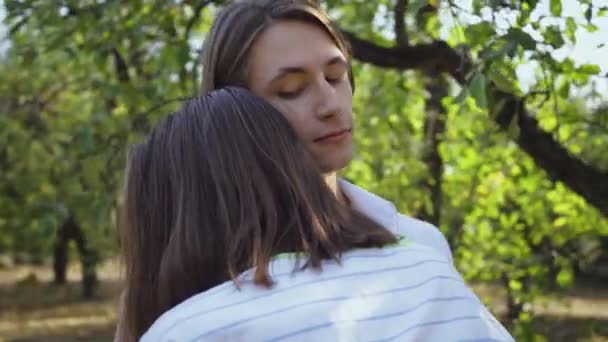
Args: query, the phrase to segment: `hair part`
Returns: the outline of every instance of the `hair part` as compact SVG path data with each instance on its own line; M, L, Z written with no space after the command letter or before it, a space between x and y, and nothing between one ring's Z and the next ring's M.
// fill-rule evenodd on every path
M317 5L316 1L304 0L242 0L233 2L221 10L215 18L203 47L201 64L203 68L201 90L202 94L227 86L238 86L248 88L247 75L249 63L249 55L251 48L261 33L272 24L277 22L294 20L308 23L318 27L328 34L350 63L348 74L352 91L355 91L355 84L350 65L351 57L350 47L347 41L335 26L332 21Z

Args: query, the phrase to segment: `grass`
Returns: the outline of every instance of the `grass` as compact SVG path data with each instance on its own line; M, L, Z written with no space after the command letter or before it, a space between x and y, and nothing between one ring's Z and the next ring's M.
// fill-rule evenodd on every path
M101 267L99 274L100 284L94 299L82 300L79 278L79 267L71 267L68 272L68 283L61 286L53 284L51 269L47 267L20 266L0 271L0 341L58 341L111 341L116 320L117 302L121 287L117 264L109 263Z
M99 270L100 285L94 300L82 301L78 266L70 267L68 274L68 283L62 286L52 285L52 274L49 267L21 266L0 270L0 341L17 341L21 342L38 341L62 342L77 341L112 341L116 317L118 296L121 288L121 281L116 263L110 262L103 265ZM545 335L547 341L587 341L591 342L608 341L608 285L582 281L572 289L543 296L534 306L534 311L538 314L533 324L535 332ZM504 312L504 290L499 287L484 284L473 287L477 293L498 316Z

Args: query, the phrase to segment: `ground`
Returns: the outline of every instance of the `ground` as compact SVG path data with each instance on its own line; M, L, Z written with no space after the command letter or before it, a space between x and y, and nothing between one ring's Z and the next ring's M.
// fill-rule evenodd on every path
M47 341L51 342L88 341L111 341L116 320L117 302L121 287L121 279L118 265L114 260L101 266L99 274L100 286L95 298L87 301L81 300L81 289L78 282L79 270L77 266L71 267L68 273L69 284L62 286L52 285L52 274L49 267L22 266L0 269L0 337L0 341ZM574 288L545 296L534 305L534 310L540 315L535 324L535 330L545 335L547 341L608 341L608 284L581 281ZM504 311L504 291L494 286L480 285L474 287L475 291L487 301L492 310L498 314Z

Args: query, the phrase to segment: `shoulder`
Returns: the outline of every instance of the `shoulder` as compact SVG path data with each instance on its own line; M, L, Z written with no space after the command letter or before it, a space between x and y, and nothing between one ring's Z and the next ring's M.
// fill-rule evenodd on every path
M162 314L148 329L140 339L141 342L177 341L184 339L184 331L180 329L176 329L182 321L187 320L193 313L185 307L184 303L181 303ZM198 296L189 299L190 301Z
M452 262L452 254L448 243L445 237L438 228L431 224L405 215L398 212L394 204L387 200L345 180L340 179L339 183L342 190L350 200L354 208L381 224L396 234L403 235L416 242L433 248Z
M140 339L141 342L177 341L192 340L192 336L204 331L203 327L195 325L200 321L201 317L206 317L209 313L221 308L228 297L238 290L231 281L229 281L203 292L196 294L192 296L163 313L149 328Z
M453 261L450 247L443 233L435 226L427 222L416 219L402 214L398 214L396 233L408 236L413 240L419 243L432 247L444 256L451 262Z

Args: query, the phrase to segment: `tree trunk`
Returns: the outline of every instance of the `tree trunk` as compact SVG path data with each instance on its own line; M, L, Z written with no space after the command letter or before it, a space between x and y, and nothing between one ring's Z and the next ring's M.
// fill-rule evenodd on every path
M520 282L522 286L521 293L526 294L530 292L531 284L531 280L529 276L524 277L519 279L511 279L506 272L502 274L501 279L504 287L507 291L507 310L506 317L510 325L513 325L519 321L520 315L524 312L524 308L525 302L517 299L517 296L513 290L510 285L510 280L516 280Z
M68 251L69 241L67 233L67 229L69 221L67 221L60 226L57 232L56 240L54 244L54 261L53 265L54 271L54 284L65 284L67 280L66 278L66 274L68 259Z
M97 282L96 266L98 261L98 256L95 250L88 245L80 225L76 221L72 213L58 231L55 244L54 261L55 283L60 284L66 283L66 272L68 261L68 245L72 239L76 244L80 259L82 268L82 275L83 297L87 299L93 298Z

